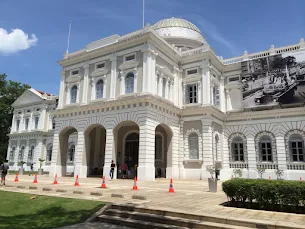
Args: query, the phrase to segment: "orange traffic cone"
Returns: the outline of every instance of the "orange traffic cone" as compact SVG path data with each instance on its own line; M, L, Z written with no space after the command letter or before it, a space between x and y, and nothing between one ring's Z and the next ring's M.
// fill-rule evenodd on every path
M102 183L101 188L106 188L105 177L104 175L102 178L103 179Z
M35 174L33 183L38 183L37 174Z
M74 186L79 186L79 179L77 174Z
M134 182L132 190L138 190L137 184L136 181L137 183L137 178L135 176L134 178Z
M174 192L172 177L170 180L170 185L168 193L169 192L170 193L174 193L175 191Z
M18 172L16 172L16 174L14 182L19 182L18 176Z
M57 178L57 174L56 173L53 184L58 184Z

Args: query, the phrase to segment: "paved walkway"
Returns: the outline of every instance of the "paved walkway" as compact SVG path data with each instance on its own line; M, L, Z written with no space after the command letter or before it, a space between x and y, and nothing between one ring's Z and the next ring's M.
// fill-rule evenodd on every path
M80 186L74 186L75 179L67 177L58 178L58 185L53 185L53 178L46 176L38 176L38 184L33 184L33 176L19 176L19 183L12 182L16 176L10 175L7 178L7 185L13 185L13 187L6 187L0 186L0 189L4 189L13 191L71 198L89 199L122 204L130 203L149 208L197 214L213 215L231 218L260 220L267 221L279 222L294 226L304 225L305 219L305 215L292 214L286 213L262 211L237 208L224 207L221 204L227 201L227 197L221 190L221 182L218 183L218 193L210 193L208 190L208 185L207 181L191 180L173 180L174 184L175 193L168 193L169 181L165 179L159 179L153 182L137 181L139 191L132 191L133 180L106 180L107 189L100 189L102 178L95 178L79 179ZM92 191L102 193L102 196L92 195ZM28 186L34 186L39 188L37 190L28 188ZM49 188L53 191L42 191L42 188ZM66 190L66 192L56 192L56 190ZM136 199L131 198L135 195L139 196ZM17 186L26 186L25 189L21 187L17 188ZM79 193L72 193L77 190Z

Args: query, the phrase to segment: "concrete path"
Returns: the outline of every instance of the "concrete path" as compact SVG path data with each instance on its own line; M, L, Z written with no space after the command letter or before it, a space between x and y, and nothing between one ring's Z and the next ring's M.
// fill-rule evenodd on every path
M38 176L38 184L33 184L33 176L19 176L19 183L12 182L16 176L8 175L6 184L13 187L6 187L0 186L1 189L20 192L71 198L89 199L106 202L111 202L121 204L135 204L141 207L197 214L213 215L225 217L229 218L257 220L278 222L293 226L304 225L305 219L305 215L292 214L286 213L262 211L237 208L224 207L221 204L227 201L227 197L221 190L221 184L219 181L217 194L208 192L208 185L207 181L191 180L174 180L173 182L175 193L168 193L169 184L169 180L165 179L159 179L153 182L137 181L139 191L132 191L133 180L106 180L107 189L100 189L102 178L93 178L79 179L80 186L74 186L75 179L67 177L58 178L58 185L53 185L53 178L46 176ZM42 190L44 187L45 191Z

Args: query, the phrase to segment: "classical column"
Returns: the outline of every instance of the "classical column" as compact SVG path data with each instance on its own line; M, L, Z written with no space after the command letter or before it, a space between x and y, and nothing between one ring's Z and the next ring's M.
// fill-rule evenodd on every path
M137 68L135 68L134 71L134 88L133 92L136 93L137 93L137 87L138 75Z
M184 122L182 119L180 122L179 128L180 126L179 141L179 179L184 179L185 177L184 163L183 163L185 155L184 154L185 151L184 146Z
M155 130L154 123L151 122L146 120L146 122L142 124L139 128L140 132L139 141L139 158L138 175L138 179L141 180L150 181L154 181L155 179Z
M182 97L181 95L182 101L182 105L186 104L187 100L186 102L186 83L183 83L182 86Z
M158 74L155 74L155 82L156 80L155 85L155 94L158 95L159 95L159 82L158 84L159 80Z
M44 121L48 119L46 119L47 111L48 107L43 107L41 111L41 113L39 119L38 129L41 130L45 130L47 125L46 124L48 123Z
M31 110L31 112L29 120L28 131L30 131L34 129L34 125L33 118L34 120L33 115L33 110Z
M82 102L83 104L87 104L88 102L88 97L89 81L89 64L86 63L83 67L84 69L84 76L82 96ZM79 94L79 91L78 92Z
M30 148L29 143L29 138L28 140L27 138L25 147L24 152L23 159L21 159L25 162L29 161L28 160L28 156Z
M60 83L59 96L58 107L59 109L63 108L63 107L65 103L65 97L66 99L65 94L65 71L62 71L61 74L61 79Z
M225 77L221 76L221 79L219 88L220 104L220 108L222 112L226 112L226 100L225 96L224 83Z
M125 94L125 79L124 72L121 71L120 74L120 95L121 95Z
M114 99L116 96L116 89L117 73L117 58L114 54L110 59L111 63L111 74L110 91L110 98ZM107 85L103 86L106 87L106 86Z
M202 167L203 165L202 172L202 177L206 178L210 175L206 172L206 166L208 165L212 165L214 164L213 155L212 148L213 150L212 142L213 142L212 124L212 123L210 119L203 119L201 120L202 124L202 157L203 162Z
M42 148L42 139L40 138L38 138L36 144L33 154L33 155L34 171L38 171L38 169L40 166L39 158L41 158Z
M247 154L245 158L245 162L248 163L248 169L249 175L248 173L248 178L257 178L256 168L257 168L256 154L255 147L255 141L253 136L246 136L247 148Z
M142 92L148 92L154 94L155 94L155 90L154 92L155 86L155 82L153 79L153 78L155 75L155 56L158 54L154 51L154 47L150 44L146 44L144 48L142 49L143 55L143 69L142 88Z
M94 78L91 78L90 82L91 88L91 101L95 100L96 98L96 83Z
M198 87L198 96L197 94L198 98L198 102L197 100L198 104L201 104L202 102L202 97L201 99L202 95L201 89L202 91L201 87L202 89L201 84L201 80L197 83Z
M109 175L111 164L111 162L113 159L116 164L117 162L116 163L115 150L115 145L114 132L112 128L106 128L106 138L105 155L103 171L103 174L108 177L109 177ZM116 170L115 168L114 179L116 179Z
M285 139L283 135L279 135L281 136L276 136L276 145L277 157L278 169L285 171L286 171L287 171L287 159L286 154ZM286 180L287 178L287 173L285 172L284 173L283 175Z
M207 64L206 62L205 65L201 67L202 69L202 80L204 87L205 85L205 90L202 90L202 103L205 104L210 104L211 100L211 90L210 86L211 82L210 77L210 70L208 66L206 66Z
M159 95L161 98L163 95L163 74L162 74L160 75L159 76L159 83L158 87L159 85L159 91L158 89Z
M63 174L62 170L61 155L60 149L59 134L55 133L53 139L52 157L52 161L51 162L49 174L50 177L54 177L57 173L58 178L59 177L66 174Z
M165 98L168 99L169 91L169 79L167 78L163 79L165 80Z
M74 177L79 176L79 178L86 178L87 176L87 171L86 154L85 145L84 132L82 131L78 131L77 143L75 151L75 155L74 160L75 164L74 173Z

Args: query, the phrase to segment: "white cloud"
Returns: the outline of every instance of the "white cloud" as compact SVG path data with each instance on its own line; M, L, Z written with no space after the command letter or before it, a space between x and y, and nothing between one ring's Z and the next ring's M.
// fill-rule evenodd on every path
M0 28L0 55L7 55L16 53L20 51L25 50L37 44L38 40L34 33L30 36L22 31L21 29L12 29L11 33L2 28Z

